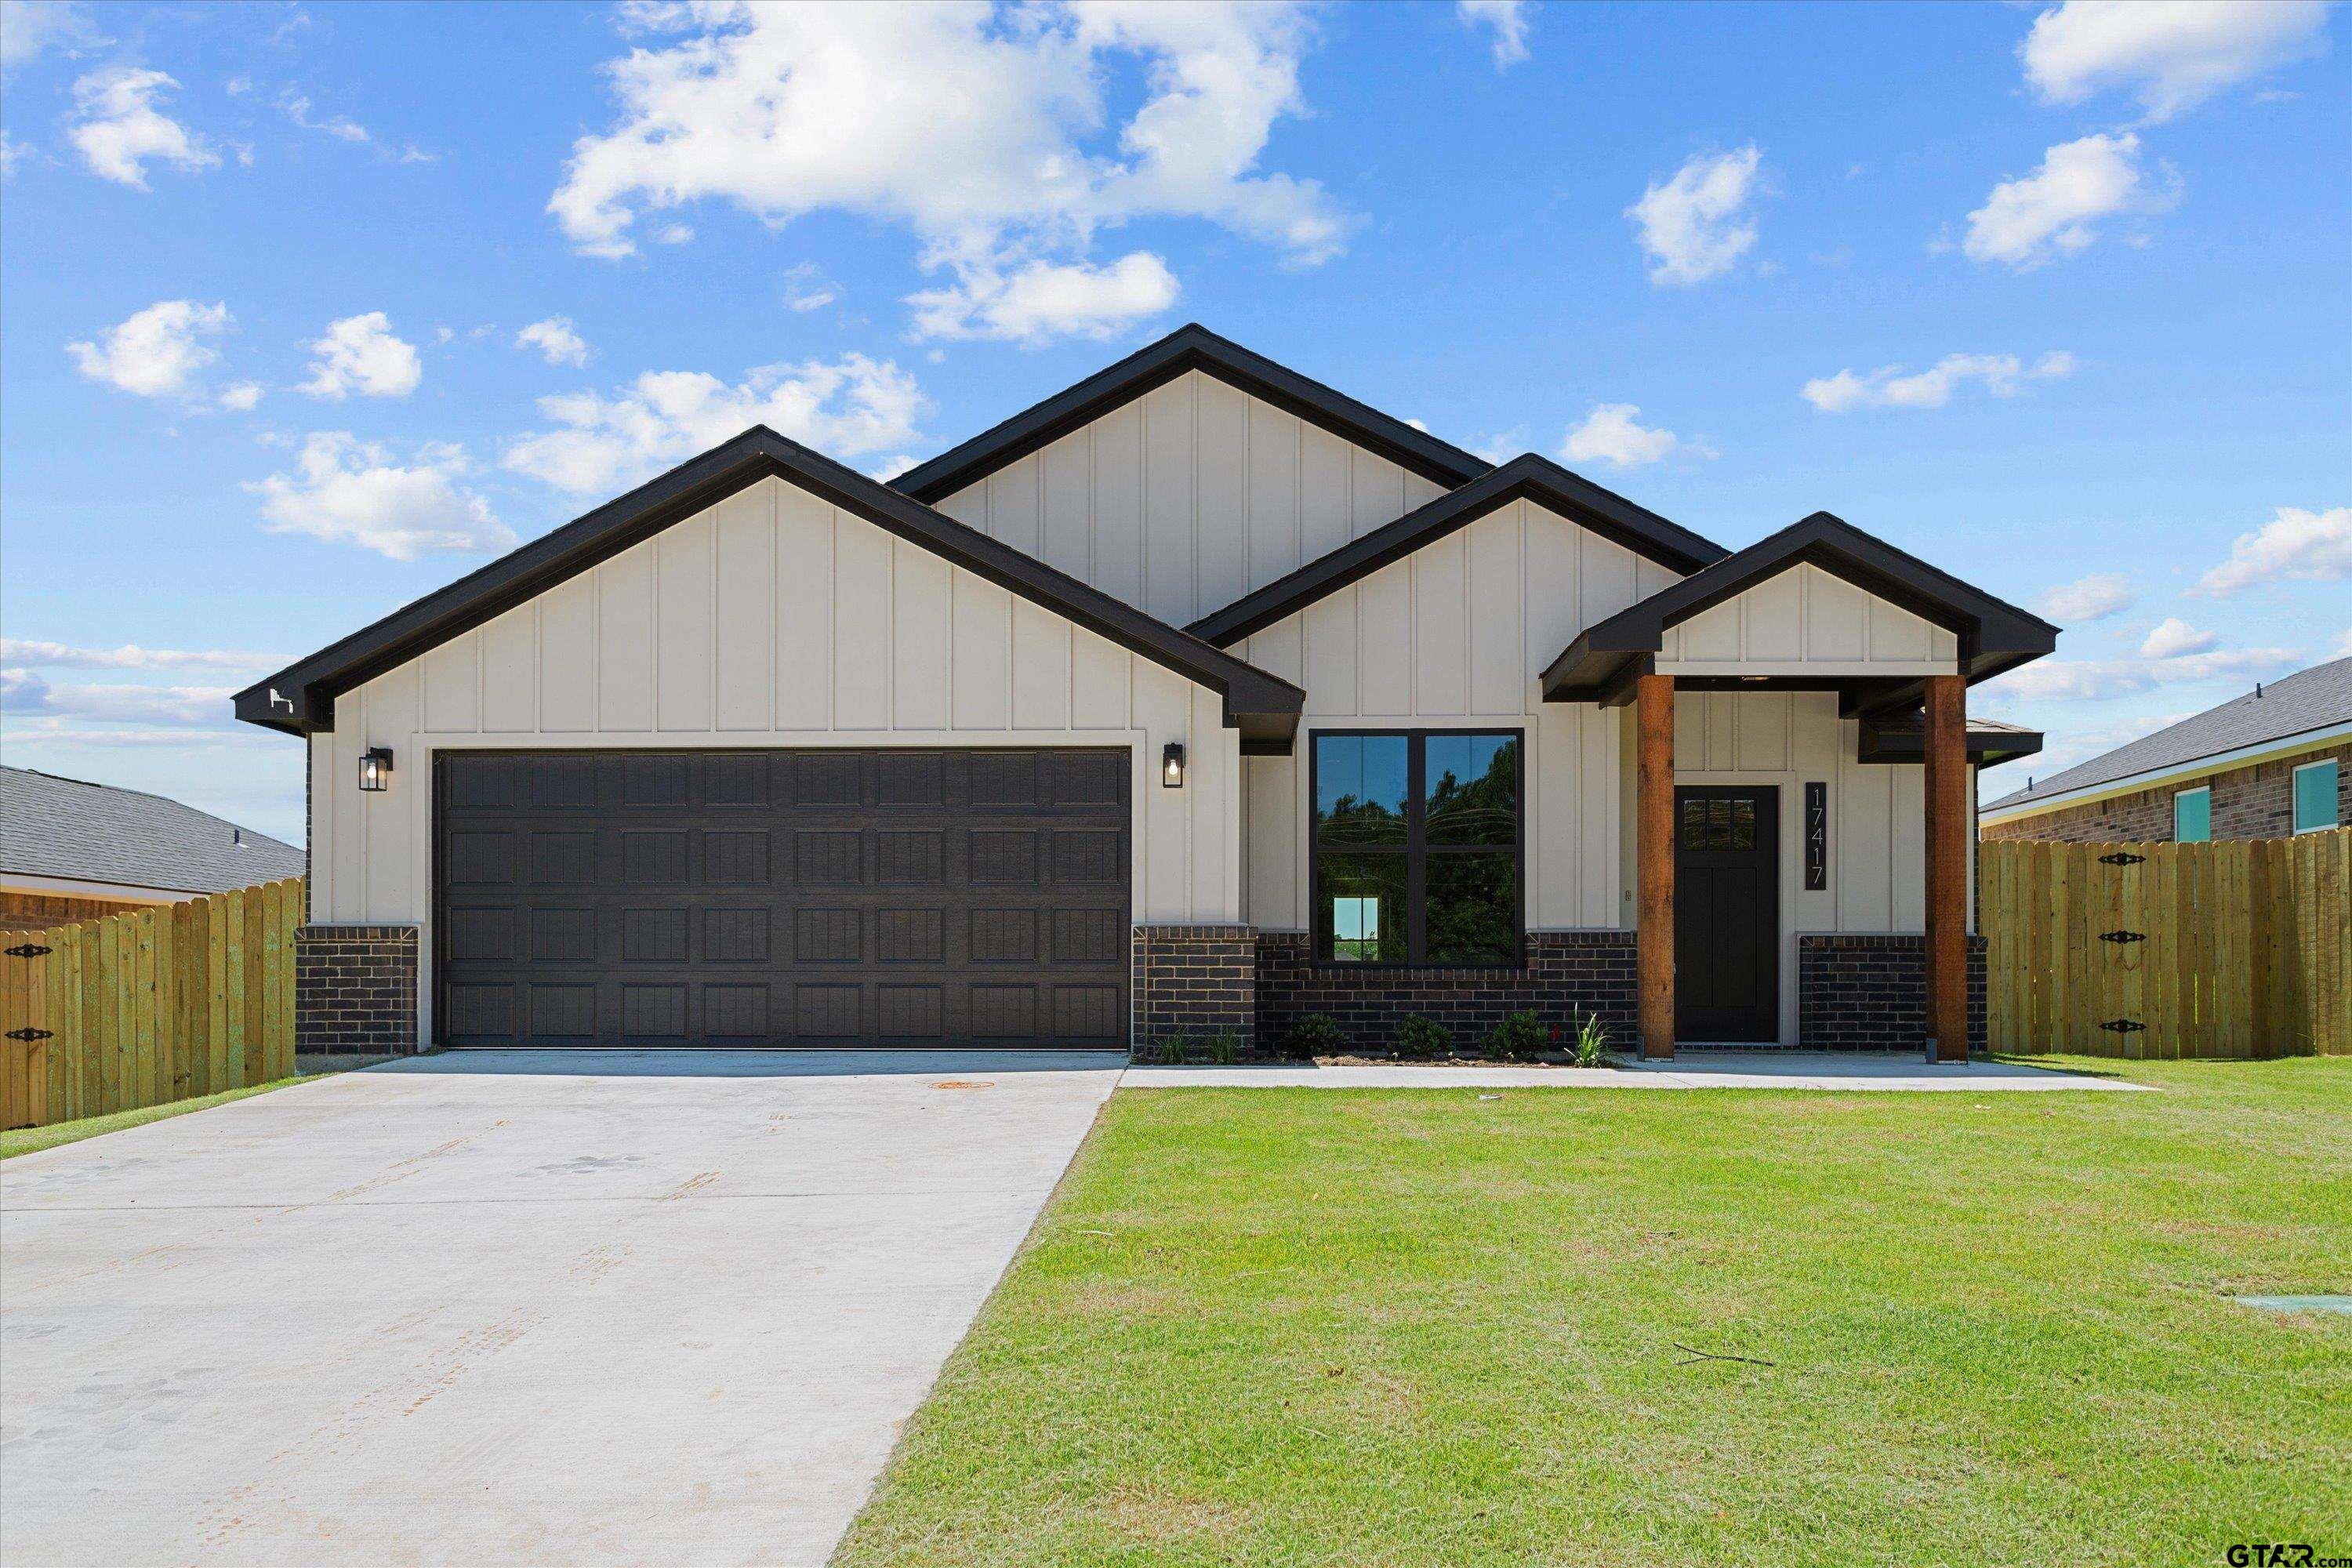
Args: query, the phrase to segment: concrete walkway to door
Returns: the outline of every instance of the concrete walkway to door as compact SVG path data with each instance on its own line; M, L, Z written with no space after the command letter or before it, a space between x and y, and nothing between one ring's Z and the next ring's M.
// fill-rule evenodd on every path
M1123 1054L488 1052L442 1055L336 1077L0 1164L0 1539L11 1568L99 1563L821 1563L856 1512L895 1440L1017 1247L1117 1080Z

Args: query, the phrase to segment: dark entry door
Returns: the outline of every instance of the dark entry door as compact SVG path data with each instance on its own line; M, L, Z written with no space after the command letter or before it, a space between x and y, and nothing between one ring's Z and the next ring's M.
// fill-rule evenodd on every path
M1118 750L843 750L443 752L436 763L436 1038L450 1046L1117 1046L1126 1042L1130 950L1129 754Z
M1692 786L1676 788L1675 930L1676 1038L1695 1042L1759 1042L1778 1039L1778 884L1777 789L1767 786Z

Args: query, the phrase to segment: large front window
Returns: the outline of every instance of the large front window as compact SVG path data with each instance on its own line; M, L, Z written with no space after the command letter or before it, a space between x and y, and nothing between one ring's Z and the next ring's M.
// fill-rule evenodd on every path
M1312 743L1312 867L1316 955L1321 962L1510 966L1520 958L1521 736L1516 732L1436 731L1316 734Z

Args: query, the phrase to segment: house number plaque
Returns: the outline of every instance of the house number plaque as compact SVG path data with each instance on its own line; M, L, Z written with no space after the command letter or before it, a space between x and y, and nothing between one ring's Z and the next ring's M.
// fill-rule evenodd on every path
M1827 787L1823 782L1810 782L1804 784L1804 889L1810 891L1826 890L1828 817Z

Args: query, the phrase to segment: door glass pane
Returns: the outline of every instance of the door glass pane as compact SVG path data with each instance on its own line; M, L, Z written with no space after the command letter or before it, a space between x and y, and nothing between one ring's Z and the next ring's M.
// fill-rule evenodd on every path
M1742 797L1730 800L1730 835L1728 847L1737 850L1753 850L1756 847L1755 800Z
M1707 801L1698 798L1685 798L1681 803L1679 837L1680 847L1685 849L1702 850L1707 847Z
M1407 858L1402 852L1360 852L1324 853L1318 857L1315 915L1318 958L1341 963L1404 963L1409 958L1406 910Z
M1318 735L1314 742L1317 790L1315 833L1323 844L1404 844L1409 738L1402 735L1378 736Z
M1425 936L1428 963L1509 963L1517 962L1517 874L1515 852L1433 852L1427 857L1425 878Z
M2294 773L2294 830L2298 833L2332 827L2338 825L2338 763L2332 760L2301 768Z
M2205 842L2210 839L2210 789L2200 789L2180 793L2175 795L2175 839L2179 842Z
M1444 733L1426 737L1424 761L1425 833L1427 843L1505 846L1518 842L1518 737L1506 734Z

